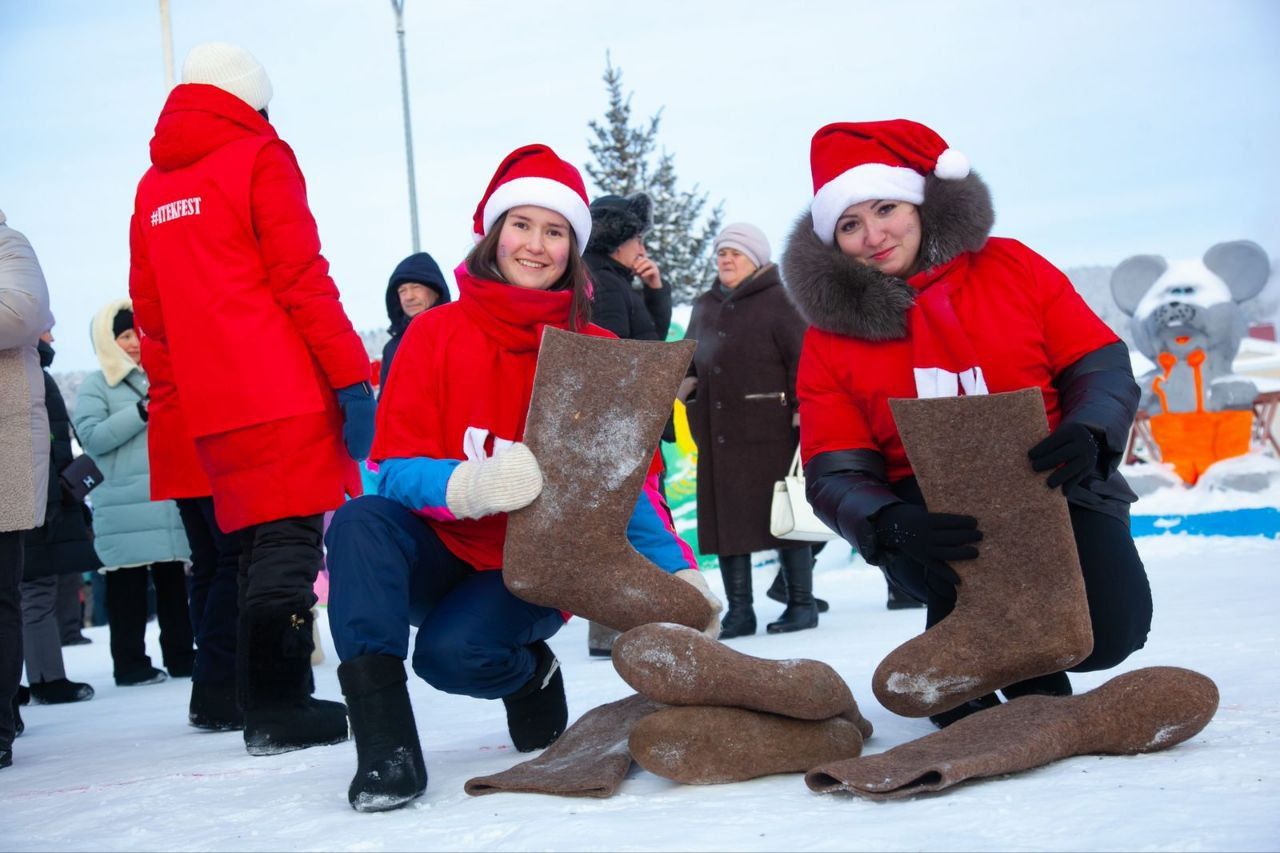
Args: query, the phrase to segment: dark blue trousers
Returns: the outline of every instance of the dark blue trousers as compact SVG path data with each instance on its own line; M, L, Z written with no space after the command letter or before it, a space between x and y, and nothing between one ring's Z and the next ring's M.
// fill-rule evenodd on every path
M216 523L212 497L178 499L177 504L191 550L192 563L189 599L190 617L196 644L195 664L192 680L197 683L228 685L236 682L236 658L238 607L238 567L241 549L239 535L223 533Z
M564 624L560 611L524 602L506 589L500 571L478 571L452 554L427 523L397 502L378 496L365 496L346 503L335 513L325 538L330 576L328 614L335 647L342 662L368 653L408 658L410 625L418 627L411 668L425 681L444 692L491 699L512 695L533 677L537 662L529 644L552 637Z

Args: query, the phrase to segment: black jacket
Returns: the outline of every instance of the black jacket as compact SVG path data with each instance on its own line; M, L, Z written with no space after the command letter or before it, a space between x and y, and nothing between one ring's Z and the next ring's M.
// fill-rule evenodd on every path
M672 310L670 290L664 282L661 288L633 287L633 273L608 255L596 252L588 252L583 256L593 283L592 322L614 333L623 339L665 341L669 329Z
M51 440L46 522L40 527L26 532L24 539L25 554L23 580L33 580L57 574L90 571L101 567L90 538L88 510L84 505L66 496L62 490L58 475L73 459L70 420L66 406L56 383L46 369L44 375L46 407L50 426ZM42 365L47 368L53 360L53 349L42 341L39 345Z
M439 298L435 305L445 304L451 301L450 293L440 268L428 253L423 252L409 256L400 263L390 277L385 296L387 313L390 321L389 332L391 337L383 347L379 381L380 389L385 386L392 362L397 351L400 341L412 318L406 315L401 307L398 292L399 286L404 283L413 282L426 285L439 294Z

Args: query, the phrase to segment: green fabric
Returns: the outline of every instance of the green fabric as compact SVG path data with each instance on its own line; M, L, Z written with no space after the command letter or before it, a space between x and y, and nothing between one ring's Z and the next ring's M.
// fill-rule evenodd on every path
M103 482L89 495L94 514L94 546L103 564L107 569L166 561L189 560L190 552L176 504L172 501L151 501L146 422L142 420L136 403L147 393L147 380L141 369L132 370L119 385L109 387L101 370L88 376L79 389L72 423L81 446L103 472Z

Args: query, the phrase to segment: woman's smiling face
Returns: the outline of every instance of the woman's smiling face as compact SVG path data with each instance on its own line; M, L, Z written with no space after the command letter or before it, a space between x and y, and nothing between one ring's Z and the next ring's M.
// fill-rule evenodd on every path
M507 211L499 236L497 258L498 269L509 284L527 289L548 290L564 276L572 247L570 237L571 229L566 217L546 208L524 204Z
M863 264L874 267L884 273L905 278L912 272L918 258L922 237L922 230L918 208L913 204L902 201L874 199L847 207L836 222L835 243L844 254Z

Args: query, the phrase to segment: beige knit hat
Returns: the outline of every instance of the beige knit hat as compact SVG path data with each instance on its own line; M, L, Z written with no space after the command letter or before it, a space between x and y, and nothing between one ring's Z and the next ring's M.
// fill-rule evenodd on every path
M238 97L255 110L262 110L266 108L273 94L272 86L262 65L245 49L227 43L214 42L198 45L192 49L184 62L181 82L213 85Z

